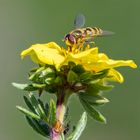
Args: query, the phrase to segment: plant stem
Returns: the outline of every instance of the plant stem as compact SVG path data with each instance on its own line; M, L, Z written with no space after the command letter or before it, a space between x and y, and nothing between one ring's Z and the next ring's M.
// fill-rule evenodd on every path
M63 124L65 114L67 105L68 99L70 95L70 91L66 91L64 92L64 91L60 93L62 94L58 94L57 103L56 117L59 124L58 123L58 128L59 126L61 130L61 127ZM60 136L62 132L56 131L56 128L52 128L51 137L52 140L60 140Z

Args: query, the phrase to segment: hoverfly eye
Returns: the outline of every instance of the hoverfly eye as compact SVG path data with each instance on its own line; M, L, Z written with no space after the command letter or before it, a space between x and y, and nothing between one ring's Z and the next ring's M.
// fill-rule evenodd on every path
M70 43L74 44L75 42L75 37L74 36L70 34L68 37L68 39L70 42Z
M67 40L68 39L70 34L68 34L65 36L65 40Z
M65 37L65 40L67 40L71 43L73 44L77 41L75 41L75 37L73 35L69 34L68 33Z

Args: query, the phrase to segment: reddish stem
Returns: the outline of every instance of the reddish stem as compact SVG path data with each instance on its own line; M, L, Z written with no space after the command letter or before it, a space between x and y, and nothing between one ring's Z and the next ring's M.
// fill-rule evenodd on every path
M62 129L61 125L62 126L63 126L63 122L66 109L67 102L68 100L69 95L70 97L70 92L68 91L66 91L64 95L64 93L60 94L59 95L57 100L57 104L56 117L58 122L59 123L54 126L54 128L52 128L51 137L52 140L60 140L60 136L62 132L61 128ZM56 125L57 125L58 129L57 130L59 131L56 131Z

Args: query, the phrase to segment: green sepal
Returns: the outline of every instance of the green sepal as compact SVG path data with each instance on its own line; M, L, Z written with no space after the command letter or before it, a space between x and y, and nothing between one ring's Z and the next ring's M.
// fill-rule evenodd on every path
M84 100L89 103L93 105L102 105L109 102L109 100L107 98L103 97L100 95L91 95L87 93L81 93L77 95L79 95L79 99L80 97L83 101Z
M48 120L49 124L53 126L56 122L56 105L54 101L54 100L51 99L50 102L49 107Z
M29 80L34 81L39 77L39 73L45 69L44 65L43 67L39 67L36 71L34 69L35 72L34 73L30 75Z
M100 82L100 79L96 79L88 81L88 85L89 84L91 85L96 84Z
M71 69L77 65L73 62L71 61L70 61L68 63L69 69Z
M44 122L42 121L38 121L30 117L26 116L26 119L29 125L38 133L45 137L49 137L50 135L50 129L48 125Z
M70 83L72 83L78 80L78 76L75 72L74 73L71 69L68 73L67 77L67 81Z
M93 107L93 105L80 98L80 102L81 102L85 110L91 118L95 119L97 121L104 123L106 123L106 120L104 116L98 111Z
M85 71L82 65L76 65L76 66L72 68L72 72L73 70L76 74L80 75L85 72Z
M37 89L40 89L45 88L46 84L41 84L33 83L32 86Z
M53 83L54 82L54 78L50 77L48 77L45 79L45 83L49 85Z
M99 94L100 90L99 88L94 85L96 84L90 84L92 85L88 85L86 90L86 94L87 93L91 95L94 95Z
M36 114L20 106L16 106L16 108L27 116L29 116L37 120L40 120L41 119L40 116L39 116Z
M101 79L107 76L108 75L108 71L110 70L106 69L108 70L104 70L93 74L92 78L95 79Z
M92 73L91 72L87 72L87 71L83 73L82 73L79 78L81 82L85 82L89 81L92 77Z
M62 85L63 83L63 81L62 77L58 76L54 79L54 83L58 85Z
M46 120L46 116L44 111L40 104L33 94L34 93L30 93L29 96L31 103L35 110L38 115L43 119L45 118Z
M86 126L87 122L87 114L85 111L82 115L82 116L77 125L75 129L72 133L73 134L69 134L71 135L66 139L69 140L78 140Z
M55 72L53 68L47 67L49 68L47 68L42 71L41 72L39 77L41 78L46 76L49 77L54 77L55 76Z

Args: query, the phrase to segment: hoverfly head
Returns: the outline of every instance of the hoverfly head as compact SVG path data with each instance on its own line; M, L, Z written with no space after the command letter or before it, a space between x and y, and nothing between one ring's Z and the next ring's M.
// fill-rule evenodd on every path
M64 39L67 45L74 45L76 43L76 39L75 39L74 35L70 34L68 34L64 37L66 38Z

